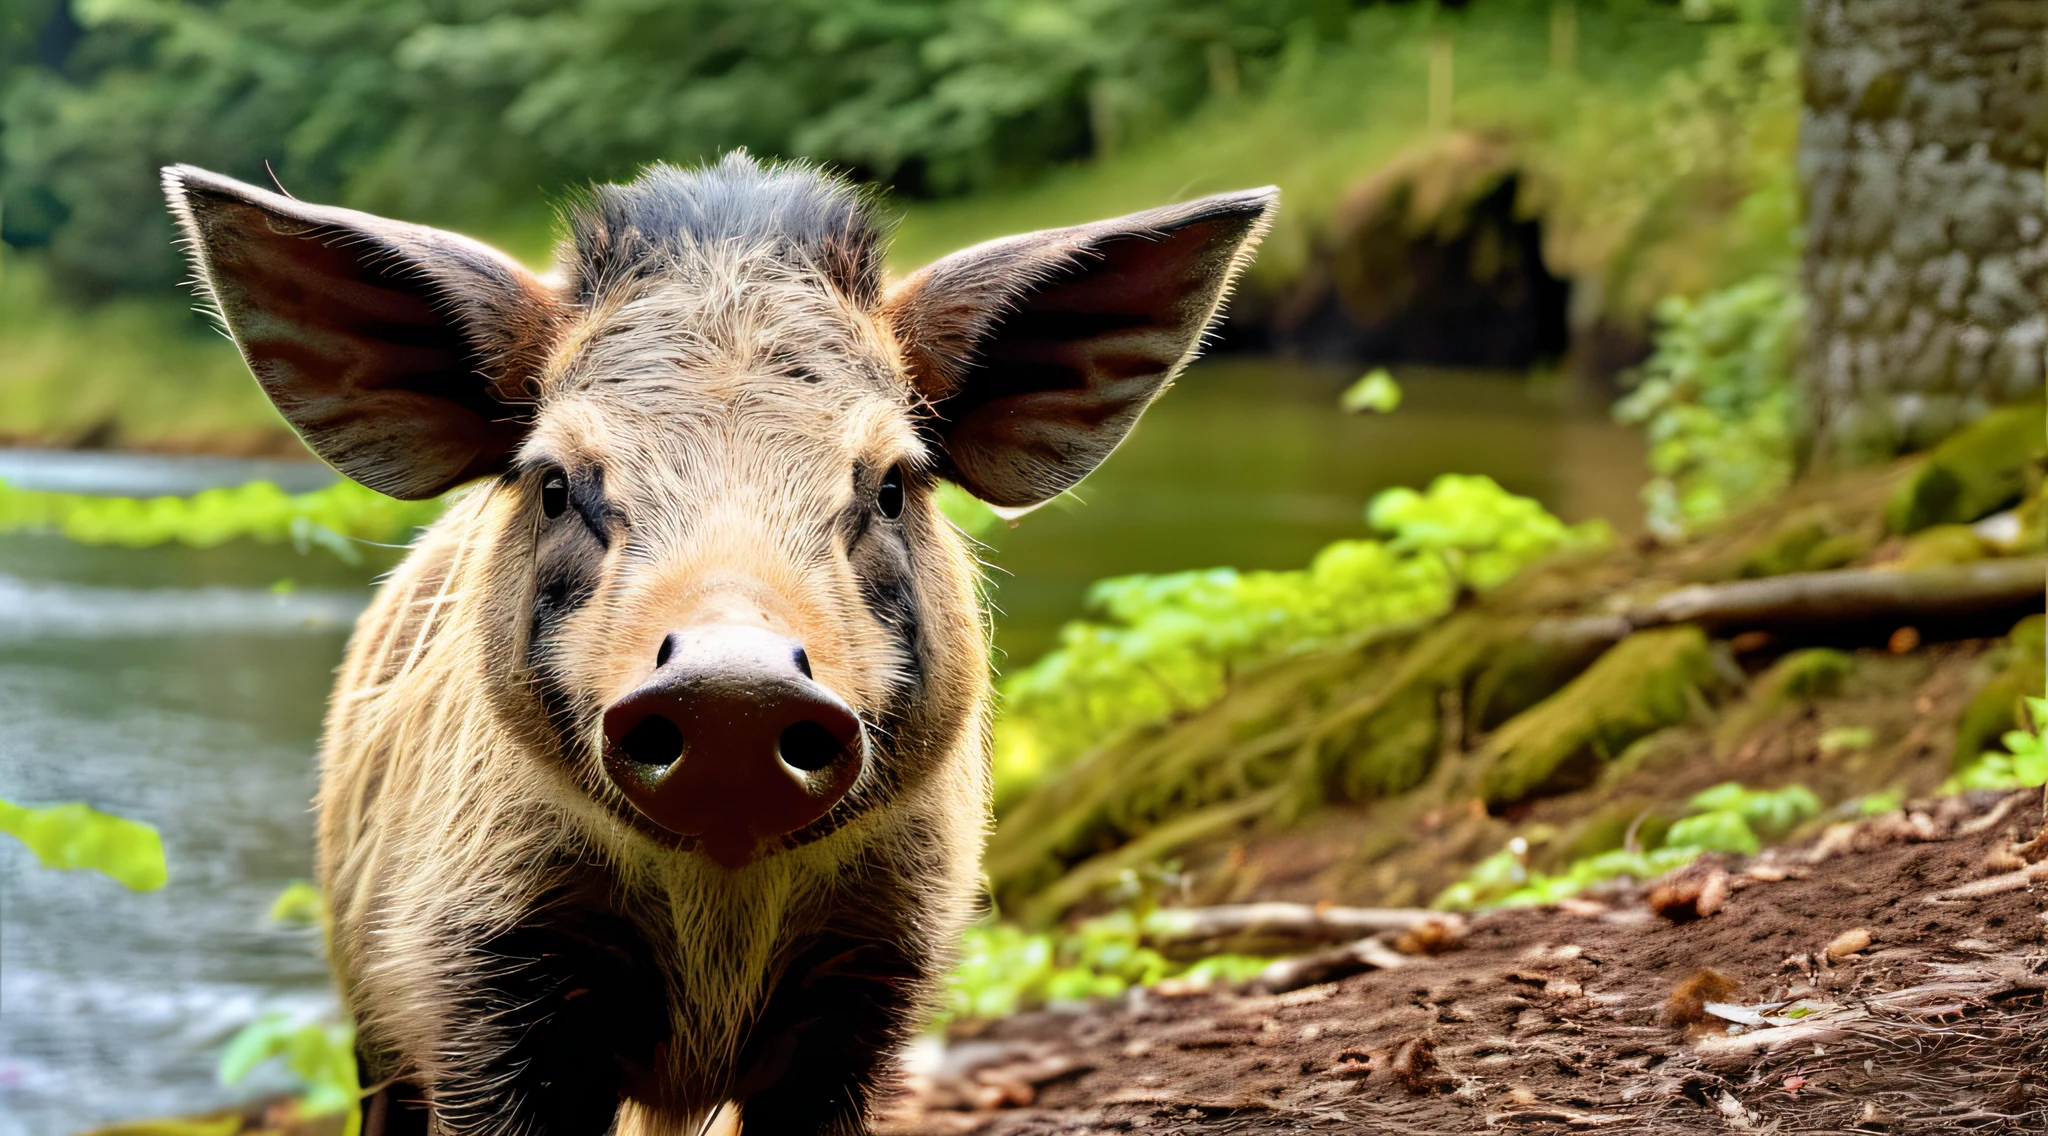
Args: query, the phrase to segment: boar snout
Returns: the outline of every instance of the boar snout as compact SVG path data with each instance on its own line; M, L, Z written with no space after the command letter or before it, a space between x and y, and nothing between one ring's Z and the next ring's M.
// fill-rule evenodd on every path
M640 812L667 831L698 838L707 854L729 868L749 863L760 840L796 831L821 818L851 788L862 767L864 743L860 718L839 698L811 676L808 658L799 643L767 630L742 626L708 626L670 633L661 643L653 674L637 689L611 706L604 716L606 772Z

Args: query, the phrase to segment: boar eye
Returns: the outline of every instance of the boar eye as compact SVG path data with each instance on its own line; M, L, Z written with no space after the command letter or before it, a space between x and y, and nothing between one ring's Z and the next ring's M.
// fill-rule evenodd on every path
M568 506L568 480L565 472L557 467L551 467L543 473L541 480L541 498L543 514L548 520L559 516Z
M900 517L904 506L904 493L900 466L892 466L885 474L877 493L876 501L877 507L885 518L894 519Z

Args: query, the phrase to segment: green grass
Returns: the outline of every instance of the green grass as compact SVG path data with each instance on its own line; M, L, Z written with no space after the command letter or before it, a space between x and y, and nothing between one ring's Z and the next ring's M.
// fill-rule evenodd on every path
M1060 170L1021 190L907 207L891 258L897 272L911 269L951 250L1005 233L1080 222L1205 194L1271 183L1284 191L1281 217L1252 270L1255 284L1290 280L1308 264L1314 244L1345 193L1373 171L1436 136L1429 122L1429 46L1434 33L1449 36L1453 76L1449 128L1503 133L1515 139L1528 166L1523 205L1557 220L1546 251L1556 270L1594 271L1624 252L1626 226L1650 221L1657 210L1710 208L1702 202L1669 200L1653 168L1676 143L1671 127L1703 100L1671 78L1702 60L1711 37L1742 34L1731 28L1685 23L1671 6L1579 22L1573 67L1553 68L1550 8L1534 3L1490 5L1464 18L1410 6L1377 6L1356 14L1348 43L1293 53L1271 89L1255 97L1219 100L1186 120L1116 155ZM1797 108L1775 91L1749 142L1789 161ZM1694 291L1706 284L1674 256L1641 298L1621 297L1644 308L1669 291Z
M52 296L39 266L30 258L0 250L0 441L55 446L86 445L225 453L292 453L297 443L248 373L232 344L192 315L188 299L123 298L87 310L67 305Z

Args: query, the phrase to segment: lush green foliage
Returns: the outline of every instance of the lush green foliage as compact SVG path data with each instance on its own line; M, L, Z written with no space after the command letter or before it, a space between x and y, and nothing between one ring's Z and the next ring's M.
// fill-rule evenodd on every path
M1134 987L1151 986L1168 979L1196 988L1247 981L1258 974L1271 960L1239 955L1217 955L1192 963L1176 963L1143 944L1144 918L1124 911L1082 922L1071 930L1033 933L1008 923L988 922L969 927L963 939L959 964L948 977L940 1014L941 1020L990 1019L1055 1003L1115 997Z
M1599 544L1608 538L1604 524L1567 526L1530 499L1508 493L1487 477L1446 474L1421 493L1403 487L1384 491L1367 508L1367 519L1383 538L1336 542L1321 551L1306 570L1241 572L1228 568L1103 580L1094 585L1087 600L1094 618L1064 626L1057 649L1001 682L1004 716L997 729L998 800L1122 729L1207 705L1222 692L1232 671L1284 654L1401 622L1431 618L1447 610L1461 588L1494 588L1524 565L1558 550Z
M279 1058L304 1087L298 1098L300 1114L309 1117L346 1115L345 1136L353 1136L360 1131L360 1094L354 1050L354 1031L348 1024L301 1022L282 1012L267 1013L238 1032L219 1059L218 1076L223 1084L235 1084L264 1062Z
M2001 739L2006 748L2005 752L1989 751L1981 754L1943 784L1944 792L1960 792L1975 789L2007 789L2032 787L2048 783L2048 699L2028 697L2026 702L2033 729L2007 731Z
M1666 296L1698 296L1762 273L1779 271L1797 255L1799 202L1794 163L1800 103L1796 36L1785 23L1751 17L1707 35L1702 57L1626 92L1583 88L1571 92L1571 112L1552 110L1541 119L1546 141L1530 155L1541 177L1535 192L1544 208L1546 260L1554 270L1598 275L1603 289L1601 305L1610 318L1649 315Z
M1577 0L1568 46L1557 40L1551 0L1476 0L1468 9L1340 0L1115 4L1114 19L1094 20L1102 0L865 0L849 7L812 0L742 10L725 0L651 10L616 0L580 0L552 15L521 0L457 6L450 0L234 0L195 6L148 0L71 0L84 29L51 18L58 0L25 0L0 27L0 54L14 61L0 90L0 226L17 249L0 277L1 433L60 444L82 436L186 449L260 449L289 441L228 346L175 309L176 258L152 173L161 161L192 161L262 182L267 159L296 193L472 231L538 263L552 239L536 196L654 159L691 161L715 143L830 160L895 183L907 212L893 256L899 269L1003 232L1082 220L1261 179L1281 184L1288 205L1253 266L1249 292L1278 289L1307 269L1335 202L1391 158L1442 140L1425 124L1429 46L1447 32L1455 43L1455 125L1512 140L1525 211L1542 216L1551 271L1596 282L1602 318L1628 325L1666 294L1697 295L1780 262L1792 247L1797 86L1784 0L1772 2L1771 23L1703 23L1664 0ZM963 198L923 198L947 184L939 151L1001 137L1006 155L959 184L983 187ZM39 288L53 276L65 298L139 287L162 309L84 310ZM815 134L731 127L737 119L801 117L821 91L835 127ZM1087 163L1049 156L1031 122L1075 125ZM923 148L891 172L879 157L891 138ZM755 97L764 57L779 77L775 98ZM681 26L692 41L680 55L663 44ZM1090 76L1079 88L1046 78L1078 69ZM980 31L934 30L933 12ZM813 41L792 48L783 33L802 24ZM25 277L39 285L26 301L11 289ZM754 19L781 30L749 38Z
M1614 282L1638 297L1650 286L1665 289L1652 312L1657 326L1652 357L1630 378L1636 388L1615 407L1618 419L1647 427L1652 478L1644 490L1648 525L1667 538L1694 530L1766 498L1789 481L1792 470L1792 379L1805 307L1793 268L1799 244L1797 183L1792 159L1799 104L1797 53L1791 36L1752 9L1741 23L1713 35L1700 62L1667 76L1658 95L1639 111L1615 106L1591 110L1597 123L1565 146L1583 160L1558 163L1559 191L1569 200L1606 205L1570 215L1594 218L1607 211L1634 221L1590 220L1583 234L1564 238L1591 242L1584 255L1608 263ZM1736 204L1712 225L1701 225L1702 201L1737 189ZM1610 256L1595 251L1603 242L1619 240Z
M225 0L201 5L142 0L21 0L0 27L0 56L13 64L0 95L0 221L14 246L42 248L70 293L167 285L179 271L153 182L156 165L186 160L263 181L265 161L300 195L496 230L528 255L544 251L531 191L621 175L650 160L690 161L733 146L829 162L920 197L1006 186L1087 157L1122 160L1130 176L1156 182L1134 205L1184 193L1188 180L1252 170L1281 182L1312 215L1424 128L1424 41L1438 29L1456 32L1458 125L1504 126L1531 140L1546 210L1566 206L1554 251L1573 273L1610 261L1605 294L1688 292L1712 282L1716 225L1694 224L1751 188L1797 120L1773 99L1797 86L1732 46L1680 83L1666 79L1697 56L1708 24L1741 15L1744 27L1774 28L1794 6L1775 0L1768 13L1682 12L1663 0L1577 0L1569 45L1557 42L1551 0L1479 0L1470 11L1350 0L791 0L785 3L480 0ZM1761 216L1735 219L1745 232L1775 223ZM1640 237L1675 251L1644 257ZM1089 195L1125 195L1099 180Z
M1811 791L1797 783L1779 790L1753 790L1729 781L1694 795L1688 802L1689 815L1672 824L1657 848L1618 848L1575 861L1554 875L1529 869L1529 845L1519 838L1500 852L1478 863L1466 877L1441 893L1432 905L1443 910L1465 910L1550 904L1616 878L1648 880L1682 866L1711 850L1753 856L1765 839L1778 839L1820 812L1821 803Z
M1644 490L1649 523L1656 532L1673 536L1706 525L1771 496L1789 482L1792 471L1792 373L1805 306L1795 278L1785 272L1760 276L1692 301L1674 296L1659 306L1660 327L1654 352L1639 374L1636 388L1615 407L1619 420L1647 426L1653 477Z
M290 541L302 551L322 547L353 564L362 556L355 542L401 543L439 514L443 501L401 502L344 479L321 490L293 495L266 481L208 490L189 497L127 498L22 490L0 483L0 533L23 530L55 530L80 543L145 546L173 541L206 548L240 538L273 543Z
M0 482L0 533L28 530L55 531L82 543L141 547L174 542L206 548L240 538L272 543L290 541L302 552L321 547L352 564L362 559L357 543L400 544L410 541L416 529L432 522L447 504L444 500L410 502L393 499L344 479L324 489L293 495L266 481L203 491L188 497L135 498L22 490ZM937 494L942 513L970 537L984 533L1000 519L991 509L951 483L942 483Z
M169 878L160 834L153 826L98 811L78 802L35 808L0 800L0 831L21 840L45 867L74 870L85 869L101 872L134 891L148 891L162 888Z
M230 342L186 310L179 293L167 288L157 295L123 297L86 309L60 303L38 258L0 248L0 401L0 441L30 440L44 445L142 446L158 449L227 452L267 451L290 438L289 431L252 379Z
M156 165L188 160L263 180L265 159L296 192L435 216L500 212L500 194L620 175L651 159L691 161L734 146L828 161L918 192L960 192L1117 147L1212 96L1262 84L1289 43L1344 35L1346 0L697 0L657 5L627 0L477 0L229 0L201 5L149 0L29 0L39 17L10 20L1 49L19 61L0 99L8 240L47 246L65 283L87 290L169 282L178 271L153 182Z
M1745 828L1767 840L1780 839L1804 822L1818 815L1821 809L1819 798L1803 785L1794 784L1778 790L1751 790L1735 782L1726 782L1696 794L1689 801L1689 807L1703 817L1719 814L1739 819ZM1681 843L1676 839L1667 835L1667 843ZM1679 832L1678 824L1671 831ZM1720 847L1709 843L1708 848Z
M343 1116L345 1136L358 1136L362 1125L361 1088L355 1055L353 1026L347 1022L306 1021L283 1012L269 1012L244 1026L229 1041L218 1060L217 1074L222 1085L236 1084L263 1063L279 1060L300 1084L297 1100L299 1114L306 1117ZM269 915L273 921L288 927L317 927L326 924L326 902L318 886L299 880L285 887L273 902Z

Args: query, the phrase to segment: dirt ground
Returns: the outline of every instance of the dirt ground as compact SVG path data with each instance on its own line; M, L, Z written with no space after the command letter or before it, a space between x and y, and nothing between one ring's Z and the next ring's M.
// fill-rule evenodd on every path
M2042 910L2048 895L2048 842L2029 844L2043 830L2039 792L1953 798L1830 829L1800 847L1770 850L1753 860L1700 864L1655 887L1570 902L1568 909L1502 911L1473 920L1457 950L1382 960L1395 965L1285 993L1144 993L1084 1011L1032 1013L969 1029L915 1056L909 1086L882 1128L892 1136L1022 1136L1041 1133L1516 1132L2038 1133L2048 1130L2048 958Z

